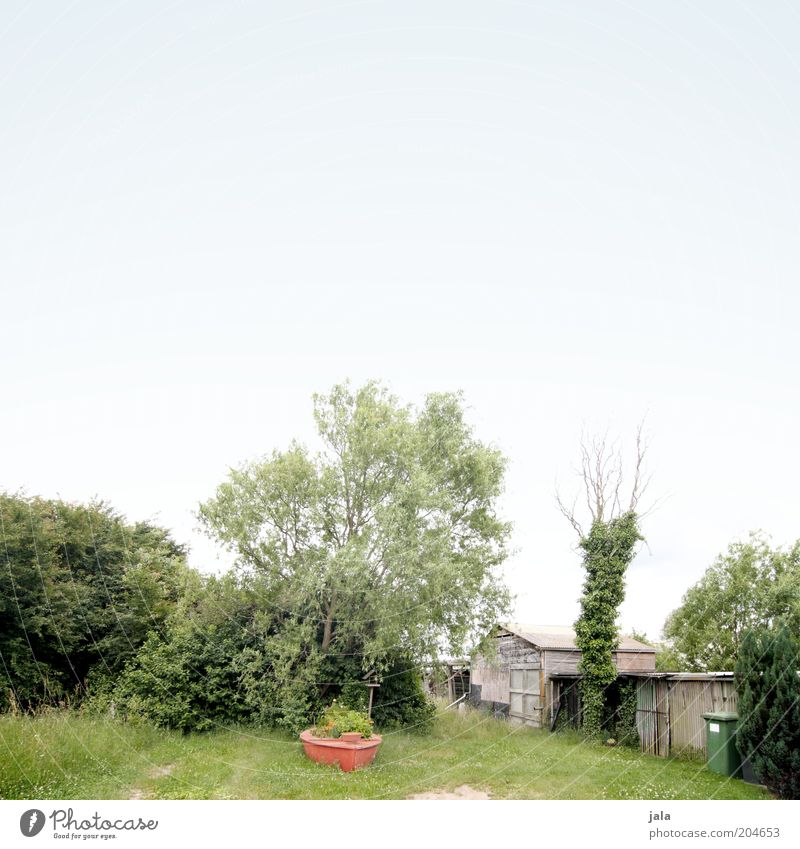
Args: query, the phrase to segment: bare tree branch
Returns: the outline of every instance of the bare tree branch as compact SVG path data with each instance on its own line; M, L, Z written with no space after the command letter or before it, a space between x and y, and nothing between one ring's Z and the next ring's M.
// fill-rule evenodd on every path
M575 507L577 502L577 498L570 508L567 507L562 500L559 492L556 490L555 496L558 508L562 514L571 524L579 537L584 536L583 531L575 516Z
M634 477L631 495L629 510L634 511L640 499L647 487L650 481L650 477L643 481L642 478L642 467L648 445L643 440L643 436L644 418L638 425L636 436L636 460L634 472Z
M582 431L579 447L580 455L580 467L576 470L581 479L585 503L592 521L610 521L625 512L635 512L653 477L645 473L644 462L648 446L644 433L644 417L637 427L635 443L635 455L628 507L623 510L622 492L625 487L623 453L616 441L610 443L607 432L600 436L587 437ZM579 535L584 535L576 514L577 496L570 508L557 490L555 504Z

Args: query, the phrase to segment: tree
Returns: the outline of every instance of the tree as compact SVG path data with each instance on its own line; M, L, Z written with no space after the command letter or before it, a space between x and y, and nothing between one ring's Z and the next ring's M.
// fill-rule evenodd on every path
M614 445L609 445L605 437L581 442L581 474L586 504L592 521L586 532L576 517L576 500L569 508L557 493L558 507L577 532L586 576L580 603L581 613L575 625L577 647L581 653L578 670L582 675L579 685L582 703L583 727L588 735L598 735L609 720L608 688L617 680L612 654L620 642L616 622L625 591L624 577L639 542L643 538L639 530L638 502L649 482L643 478L644 445L641 424L636 435L636 452L629 501L623 506L621 496L624 480L622 456Z
M790 548L772 548L764 534L752 533L748 540L732 542L726 553L720 555L697 583L685 593L680 607L670 614L664 626L664 636L671 641L674 649L682 659L683 668L695 671L723 671L733 669L744 634L749 630L784 622L793 633L800 633L800 541Z
M13 700L25 707L33 707L44 701L57 702L72 692L85 693L88 677L115 676L143 642L150 630L160 628L179 597L186 570L185 551L162 529L148 523L129 524L108 505L101 502L85 505L0 493L0 706Z
M737 742L742 756L749 759L759 780L782 799L800 799L800 648L787 627L782 625L774 628L760 627L749 630L743 636L735 668L739 721L737 731Z
M645 632L634 629L624 636L626 636L656 648L655 665L656 671L663 672L672 672L679 671L684 668L683 661L670 643L661 641L661 642L649 639Z
M647 645L655 646L656 644L650 640L645 632L634 628L627 634L625 636L643 643Z
M683 657L677 652L672 644L668 642L654 642L656 648L655 667L657 672L672 672L685 671L686 667Z
M276 659L265 675L281 689L305 684L308 699L324 697L341 679L343 659L356 657L361 674L375 668L383 672L402 658L418 663L443 651L462 654L477 636L486 633L507 610L509 595L496 571L505 557L510 525L498 517L495 503L502 489L506 461L498 451L478 441L465 420L460 394L430 394L419 411L403 404L377 383L371 382L356 391L347 384L335 386L328 395L314 395L314 417L323 448L317 454L294 442L287 450L232 471L213 498L200 506L200 518L210 536L234 552L240 576L258 586L262 639L260 651Z

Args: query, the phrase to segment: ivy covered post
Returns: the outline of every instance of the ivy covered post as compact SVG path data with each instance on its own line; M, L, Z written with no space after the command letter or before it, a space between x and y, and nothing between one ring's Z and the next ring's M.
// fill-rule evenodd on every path
M582 719L584 731L589 735L600 735L608 713L607 690L617 677L612 653L618 648L619 636L616 622L625 592L625 574L636 553L637 544L643 540L639 526L638 502L650 479L643 479L643 462L645 451L640 424L636 438L636 453L629 498L626 507L621 506L620 492L623 486L623 466L620 452L604 438L581 442L581 474L586 502L591 518L589 529L586 533L576 516L577 498L570 508L557 494L558 507L577 532L586 575L580 604L581 612L575 626L577 647L582 652L577 669L582 676L579 685L582 703Z
M582 702L583 726L586 734L595 735L601 732L606 712L606 689L616 680L616 669L613 662L613 652L618 646L617 615L625 593L624 575L634 556L636 545L643 538L639 532L637 517L633 510L607 521L593 520L589 533L580 540L586 574L581 601L581 614L576 623L576 644L581 653L578 670L582 677L579 686Z

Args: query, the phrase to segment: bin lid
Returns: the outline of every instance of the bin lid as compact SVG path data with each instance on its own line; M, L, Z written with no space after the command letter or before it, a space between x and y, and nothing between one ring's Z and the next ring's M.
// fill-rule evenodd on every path
M703 714L703 717L710 720L721 721L731 721L738 720L738 714L734 712L709 712Z

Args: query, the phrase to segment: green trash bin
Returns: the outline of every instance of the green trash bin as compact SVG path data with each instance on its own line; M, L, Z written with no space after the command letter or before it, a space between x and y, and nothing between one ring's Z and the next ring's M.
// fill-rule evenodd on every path
M730 712L712 712L703 714L706 721L707 745L707 766L712 771L725 776L734 777L740 777L742 768L741 759L736 743L736 734L738 722L738 714Z

